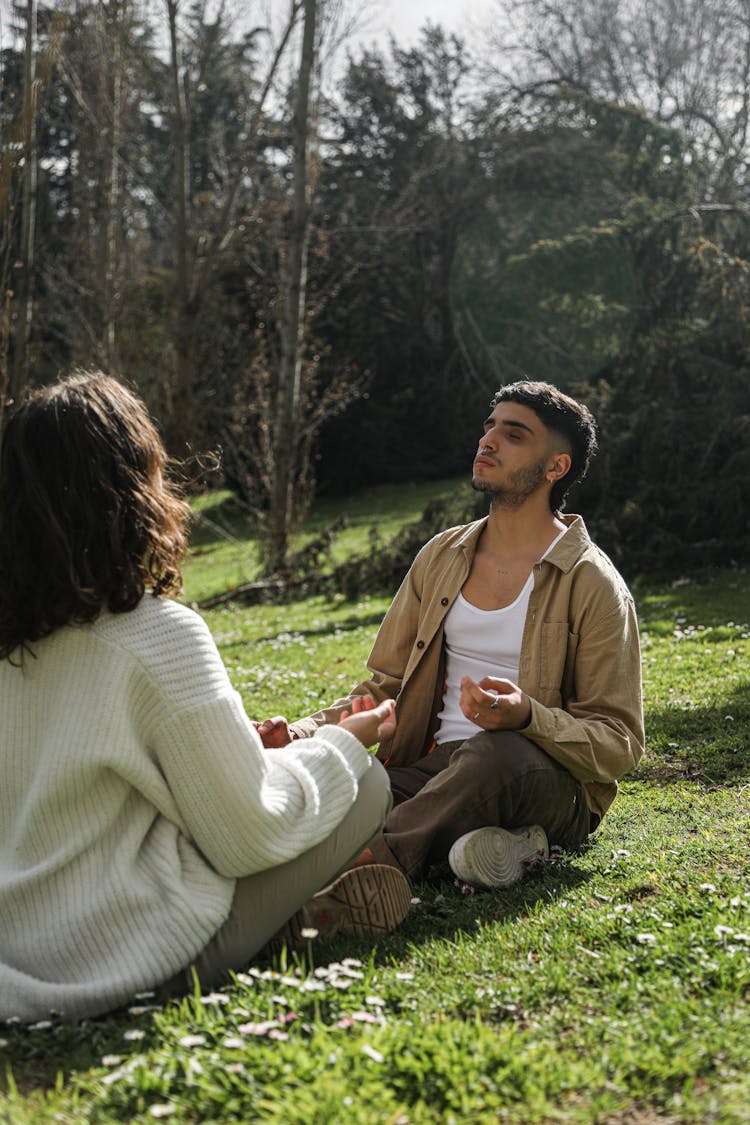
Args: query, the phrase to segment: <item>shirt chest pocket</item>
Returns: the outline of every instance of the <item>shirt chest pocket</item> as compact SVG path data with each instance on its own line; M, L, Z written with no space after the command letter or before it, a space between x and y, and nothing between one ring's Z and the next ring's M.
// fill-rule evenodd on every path
M566 696L572 692L576 650L578 645L578 635L569 631L568 621L542 623L541 631L540 664L540 687L559 692Z

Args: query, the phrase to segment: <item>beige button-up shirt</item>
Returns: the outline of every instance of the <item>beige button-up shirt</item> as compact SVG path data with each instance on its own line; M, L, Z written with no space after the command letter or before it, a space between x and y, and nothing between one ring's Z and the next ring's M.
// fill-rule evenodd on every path
M534 586L529 602L519 661L519 686L531 697L531 722L521 731L584 784L590 809L602 816L617 794L617 779L637 764L644 748L640 650L636 615L632 596L611 561L591 541L580 515L562 515L569 530L542 561L534 565ZM394 765L411 764L430 749L442 700L444 677L444 620L469 574L476 546L487 518L439 533L421 549L390 606L377 635L367 664L372 676L353 688L349 697L293 725L293 736L305 737L321 724L335 722L354 696L370 693L376 700L397 699L397 730L391 739L379 745L378 758Z

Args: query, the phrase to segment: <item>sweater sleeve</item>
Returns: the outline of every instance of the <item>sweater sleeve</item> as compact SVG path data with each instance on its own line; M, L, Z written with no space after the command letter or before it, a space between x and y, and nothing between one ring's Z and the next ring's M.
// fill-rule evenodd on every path
M356 800L359 780L373 763L365 748L347 731L331 726L322 727L315 735L280 751L264 749L236 694L180 712L161 723L156 734L156 754L188 833L214 868L222 875L239 878L286 862L320 842L336 828Z
M356 799L359 780L373 763L362 743L344 729L330 725L282 750L265 749L228 677L216 645L205 623L196 615L183 615L173 623L167 622L161 641L162 663L146 670L158 679L161 702L150 724L152 750L171 791L185 830L218 873L239 878L291 860L321 841L337 827Z

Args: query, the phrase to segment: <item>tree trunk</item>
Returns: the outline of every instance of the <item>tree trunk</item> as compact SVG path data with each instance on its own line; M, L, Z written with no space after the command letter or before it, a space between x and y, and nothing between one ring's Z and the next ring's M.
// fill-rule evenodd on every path
M0 440L2 435L7 412L10 401L10 371L9 367L13 298L11 284L13 256L12 232L14 207L13 198L13 176L14 162L11 154L7 150L0 156Z
M288 541L292 523L297 444L298 440L301 375L307 271L307 254L309 226L308 152L311 81L315 59L317 0L304 0L304 26L293 127L293 195L291 221L285 267L283 313L281 331L281 352L274 417L273 446L274 478L271 495L266 548L267 568L271 573L283 569L288 553Z
M190 190L187 110L179 59L177 28L178 0L166 0L170 35L170 62L172 78L176 177L176 282L175 287L176 305L175 375L171 415L168 425L168 439L172 451L177 454L184 454L193 412L194 378L193 349L193 315L189 269L189 252Z
M182 454L191 435L195 407L196 363L196 342L199 337L198 325L216 267L232 236L232 224L238 199L247 175L247 167L257 162L256 141L266 102L304 0L292 0L288 19L273 57L249 123L245 158L229 180L215 229L196 232L192 226L190 170L190 131L189 106L179 60L177 20L180 0L165 0L170 32L170 64L173 92L174 146L177 167L175 189L176 200L174 217L176 250L175 317L175 368L173 392L167 430L168 444L173 452Z
M26 0L26 34L24 68L23 125L24 160L20 262L18 289L18 312L14 340L14 358L9 390L11 399L18 400L29 380L30 344L33 319L33 286L37 185L35 52L36 48L36 0Z
M106 94L102 108L106 114L107 101L110 107L109 142L104 154L105 168L103 238L101 268L102 322L101 349L108 371L117 370L116 329L117 280L118 270L118 227L120 219L120 150L123 85L123 68L122 49L127 0L115 1L101 11L102 23L102 60L106 60L106 44L111 41L111 62L107 69L111 71L111 76L105 73L103 84ZM111 17L111 37L107 35L106 24L107 11Z

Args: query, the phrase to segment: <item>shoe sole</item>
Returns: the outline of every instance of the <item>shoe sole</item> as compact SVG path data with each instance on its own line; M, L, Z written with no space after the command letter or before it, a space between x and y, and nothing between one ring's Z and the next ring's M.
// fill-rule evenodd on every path
M549 848L546 835L540 826L535 825L517 832L491 827L474 830L456 840L450 850L448 859L452 871L460 880L473 885L492 888L501 888L511 886L521 878L529 866L537 861L549 857Z
M320 937L328 938L340 935L379 935L389 933L406 917L411 905L411 891L406 877L397 868L386 865L366 865L346 871L327 887L317 894L288 921L283 932L283 941L290 946L303 944L302 930L315 930Z

